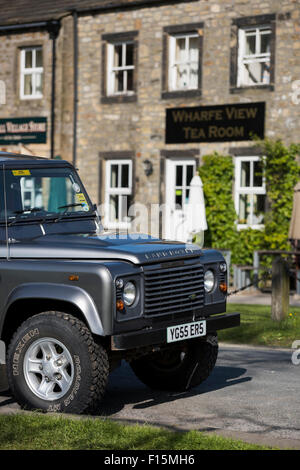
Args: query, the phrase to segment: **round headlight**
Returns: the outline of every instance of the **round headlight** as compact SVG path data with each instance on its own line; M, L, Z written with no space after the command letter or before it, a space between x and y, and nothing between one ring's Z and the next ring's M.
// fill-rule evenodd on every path
M123 292L123 298L125 305L130 306L133 304L136 298L136 288L133 282L127 282L124 287Z
M215 282L215 278L214 273L210 270L206 271L206 272L204 276L204 285L205 291L209 293L210 292L213 290Z

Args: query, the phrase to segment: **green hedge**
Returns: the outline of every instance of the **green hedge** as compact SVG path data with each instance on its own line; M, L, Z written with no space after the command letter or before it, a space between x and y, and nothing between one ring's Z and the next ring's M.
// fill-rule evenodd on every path
M215 154L203 156L203 164L199 169L199 174L202 180L205 200L206 214L208 229L205 233L205 246L222 249L232 250L237 242L238 236L235 224L236 215L234 205L232 193L232 185L234 170L234 166L231 157Z
M280 141L265 140L257 144L261 147L264 157L263 162L269 210L265 218L265 230L245 229L238 232L236 226L236 215L233 198L234 164L231 156L225 156L215 153L202 157L203 164L198 170L203 183L208 229L205 233L205 246L214 248L231 250L232 256L232 263L253 265L253 251L261 249L289 249L288 233L293 201L293 189L299 178L299 167L297 161L297 156L300 152L300 145L291 144L288 148Z
M260 143L262 149L265 156L264 165L267 195L270 207L270 211L267 213L265 223L265 242L268 249L273 250L288 250L291 248L288 239L288 235L293 203L294 188L299 179L299 166L297 162L297 156L300 152L300 145L291 144L288 148L279 140L275 141L266 140Z

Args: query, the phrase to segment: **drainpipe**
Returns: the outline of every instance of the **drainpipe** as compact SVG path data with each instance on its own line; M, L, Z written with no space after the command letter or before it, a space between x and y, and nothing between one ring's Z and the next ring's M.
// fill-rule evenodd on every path
M74 88L73 103L73 166L76 166L77 154L77 124L78 102L78 16L77 11L73 11L73 84Z
M50 148L50 156L52 160L54 158L55 146L55 107L56 95L55 91L56 77L56 41L58 34L60 26L59 22L53 21L48 24L48 28L49 36L52 41L52 67L51 90L51 125Z

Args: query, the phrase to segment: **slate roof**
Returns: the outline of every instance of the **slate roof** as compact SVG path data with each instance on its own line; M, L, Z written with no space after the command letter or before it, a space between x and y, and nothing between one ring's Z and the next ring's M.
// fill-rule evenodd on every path
M170 3L170 0L163 1L161 0L0 0L0 26L31 23L35 22L52 20L56 20L75 10L79 12L98 10L108 10L116 8L122 8L140 6L144 4L156 6L154 4ZM191 1L196 0L171 0L172 3Z

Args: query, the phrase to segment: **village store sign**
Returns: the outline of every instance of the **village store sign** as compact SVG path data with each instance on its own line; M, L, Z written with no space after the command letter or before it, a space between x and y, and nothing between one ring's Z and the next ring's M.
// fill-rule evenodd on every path
M171 108L166 110L166 144L178 143L207 142L244 141L257 136L262 139L264 138L265 102L258 102L256 103L244 103L212 106L190 107Z
M23 118L12 118L0 119L0 145L14 145L19 143L28 144L32 144L37 143L39 144L46 143L47 139L47 118L43 117L27 117Z

